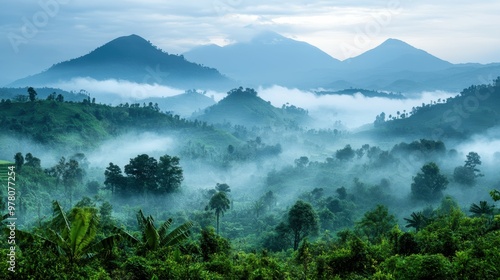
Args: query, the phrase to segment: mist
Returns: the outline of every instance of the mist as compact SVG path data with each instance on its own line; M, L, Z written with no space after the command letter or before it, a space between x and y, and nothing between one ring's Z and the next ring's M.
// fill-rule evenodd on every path
M348 128L353 129L366 124L373 123L376 116L383 112L388 116L396 116L397 111L403 112L403 110L410 112L412 107L421 106L423 102L427 104L431 101L443 100L457 95L457 93L443 91L425 92L418 94L412 95L412 98L402 99L394 99L375 97L366 97L361 94L349 95L317 95L312 92L295 89L290 89L279 86L274 86L267 88L259 88L258 95L265 100L270 101L273 106L280 107L284 104L288 103L308 110L310 115L317 120L316 126L330 126L336 121L340 121Z
M102 102L103 99L108 100L113 100L113 104L138 100L150 97L165 97L177 95L183 93L183 90L157 84L141 84L124 80L117 80L113 79L105 80L97 80L90 78L83 78L75 78L69 81L60 82L47 86L60 88L69 91L73 91L77 92L83 89L90 93L90 97L96 97L97 102Z

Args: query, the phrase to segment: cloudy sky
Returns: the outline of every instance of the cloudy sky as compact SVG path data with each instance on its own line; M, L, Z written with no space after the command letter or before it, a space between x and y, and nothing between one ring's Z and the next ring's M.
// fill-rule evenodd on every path
M340 60L357 55L376 46L388 38L397 38L453 63L476 62L500 62L500 1L466 1L394 0L334 1L212 0L189 0L177 1L161 0L123 1L90 0L7 0L2 2L0 13L0 85L46 69L55 63L83 55L114 38L125 35L138 34L169 53L180 54L196 45L214 43L222 45L247 39L260 30L271 30L291 38L312 44Z

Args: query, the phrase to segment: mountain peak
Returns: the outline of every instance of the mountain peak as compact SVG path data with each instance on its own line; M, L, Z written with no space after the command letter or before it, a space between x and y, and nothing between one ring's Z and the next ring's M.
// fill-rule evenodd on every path
M398 71L432 71L449 68L453 64L438 58L399 39L389 38L376 47L356 57L345 60L352 67L364 69L377 69L397 72Z
M120 50L125 50L130 53L139 51L143 52L144 51L153 49L157 50L158 49L148 41L140 36L135 34L131 34L131 35L119 37L108 42L95 50L96 51L102 50L111 51L119 49Z
M386 40L376 48L383 48L395 50L399 51L406 50L404 51L420 50L401 40L392 38L390 38Z
M227 78L223 76L215 69L202 66L188 61L184 57L166 53L145 39L135 34L114 39L83 56L55 64L47 70L39 74L15 81L13 85L39 85L52 84L56 81L70 80L79 77L86 77L98 80L106 80L110 79L125 80L140 83L155 83L178 87L184 87L223 88L230 82Z
M275 32L271 31L263 31L254 36L251 41L252 43L269 44L274 44L285 41L290 40L291 40Z

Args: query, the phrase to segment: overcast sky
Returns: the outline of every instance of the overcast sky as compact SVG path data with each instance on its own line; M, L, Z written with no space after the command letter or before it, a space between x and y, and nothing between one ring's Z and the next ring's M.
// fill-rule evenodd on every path
M487 63L500 61L500 1L467 1L463 0L449 1L412 0L316 1L228 0L189 0L177 1L161 0L123 1L89 0L3 0L0 15L0 85L46 69L55 63L80 56L119 36L134 34L142 36L168 53L181 54L196 45L214 43L222 45L247 39L260 30L271 30L288 37L315 45L335 58L342 60L359 54L378 45L388 38L396 38L453 63L476 62Z

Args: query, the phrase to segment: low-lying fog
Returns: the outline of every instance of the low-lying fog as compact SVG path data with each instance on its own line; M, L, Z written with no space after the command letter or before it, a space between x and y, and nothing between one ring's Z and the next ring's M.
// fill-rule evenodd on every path
M381 112L385 112L387 119L389 115L396 116L398 111L402 114L405 109L407 113L411 111L413 107L420 106L424 103L428 104L432 101L444 100L459 94L444 91L424 92L417 94L412 94L411 98L404 99L374 98L364 96L360 94L350 95L317 95L312 92L278 86L256 88L258 96L265 100L270 101L273 106L280 107L287 103L308 110L310 115L317 120L316 128L331 128L333 123L340 121L348 128L353 129L366 124L372 123ZM100 81L88 78L78 78L70 81L50 86L60 88L65 90L78 92L83 89L90 93L91 97L95 97L97 102L116 105L120 103L131 102L136 102L149 97L170 97L180 94L185 91L156 84L140 84L127 81L108 80ZM216 102L228 95L224 92L207 91L206 96L213 97ZM176 108L171 108L174 113Z

